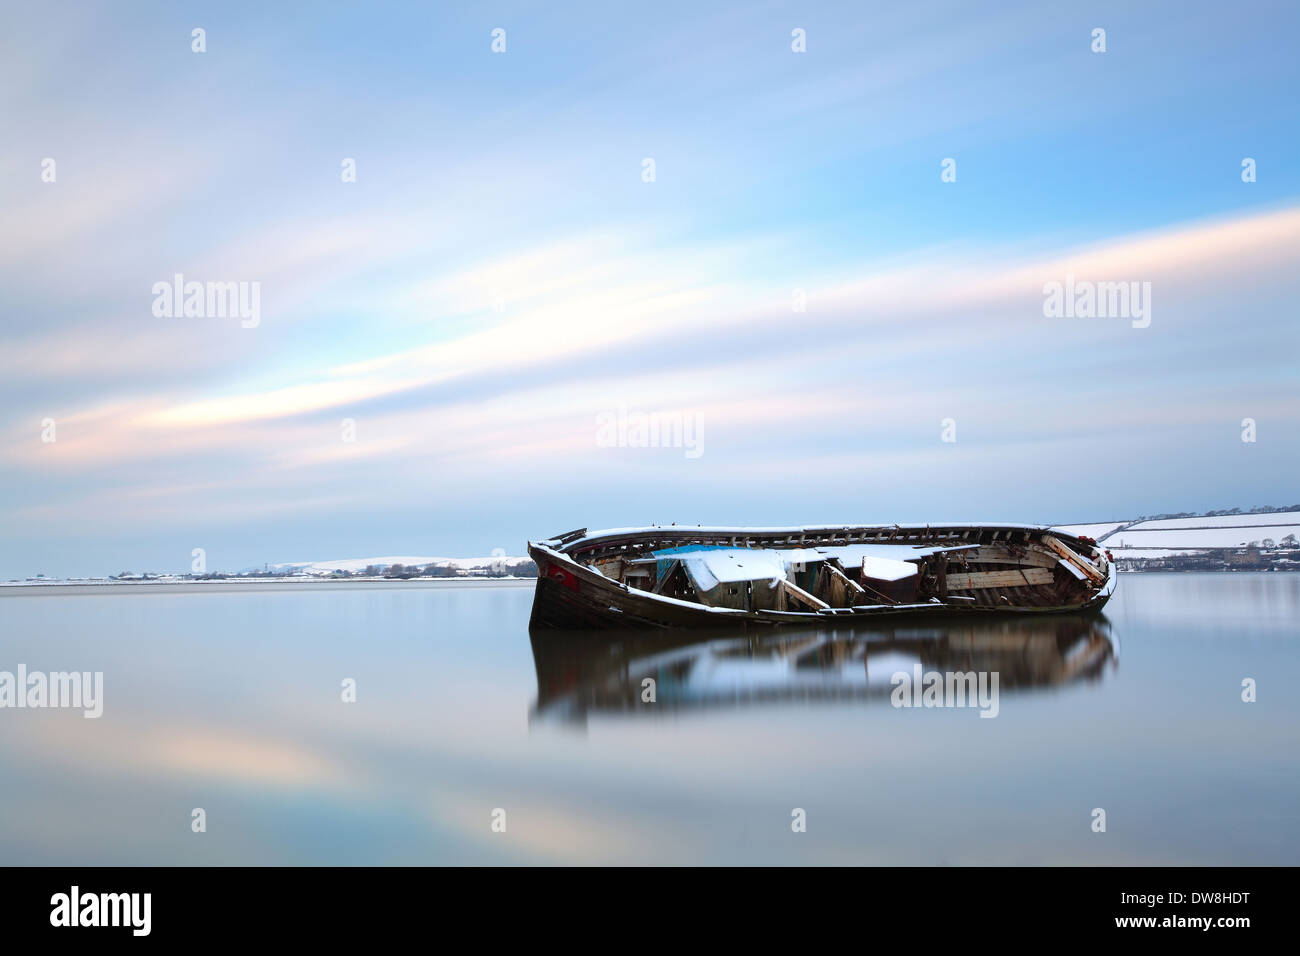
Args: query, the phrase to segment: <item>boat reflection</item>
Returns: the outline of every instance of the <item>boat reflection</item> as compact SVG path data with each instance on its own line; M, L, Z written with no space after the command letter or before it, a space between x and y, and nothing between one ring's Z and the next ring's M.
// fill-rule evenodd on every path
M1001 693L1098 680L1118 663L1118 647L1109 621L1100 615L951 619L929 626L786 629L732 634L649 631L537 631L531 636L539 690L530 718L584 726L588 712L645 715L790 702L865 700L888 701L896 671L911 672L917 664L925 672L998 672ZM643 680L654 679L655 704L642 702Z

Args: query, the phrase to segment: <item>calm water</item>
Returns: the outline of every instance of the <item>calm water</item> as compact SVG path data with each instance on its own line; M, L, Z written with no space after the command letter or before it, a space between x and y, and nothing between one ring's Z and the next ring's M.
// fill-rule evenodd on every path
M67 710L0 710L0 864L179 864L693 863L1087 863L1294 864L1300 861L1300 574L1126 575L1104 618L710 637L703 641L529 637L530 587L395 587L0 597L0 670L103 670L105 707L98 721ZM997 670L1002 677L998 717L984 720L972 709L896 709L889 704L890 675L919 661L928 670ZM657 703L639 702L643 677L657 680ZM1240 702L1244 677L1258 680L1258 703ZM191 833L191 809L206 810L207 833ZM1094 807L1107 810L1107 833L1089 829ZM791 810L806 810L807 832L791 832ZM340 701L345 678L356 680L357 702ZM491 830L493 809L506 810L506 833Z

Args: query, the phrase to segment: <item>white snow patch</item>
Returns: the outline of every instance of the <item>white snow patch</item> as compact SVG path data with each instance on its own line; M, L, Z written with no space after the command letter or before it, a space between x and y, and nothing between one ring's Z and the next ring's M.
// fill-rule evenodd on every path
M411 567L422 567L430 565L455 568L464 570L491 567L495 564L509 564L530 561L527 557L493 555L484 557L457 558L432 556L391 556L339 559L329 561L280 563L271 566L278 571L296 570L308 574L329 574L336 570L352 573L363 571L370 566L386 569L396 564Z
M1204 551L1192 549L1170 549L1112 548L1111 552L1115 559L1153 559L1200 554Z
M898 581L919 574L918 566L910 562L871 556L864 556L862 567L864 576L877 580L888 581Z
M706 591L711 590L720 583L782 579L785 575L785 563L777 552L761 549L714 549L687 553L679 555L689 572L697 588Z
M1135 530L1164 530L1230 527L1255 527L1261 532L1256 537L1270 537L1276 539L1288 533L1293 533L1294 528L1300 525L1300 512L1290 511L1273 513L1228 515L1209 517L1196 517L1172 519L1160 519L1143 522L1135 526Z
M1111 550L1138 548L1177 549L1235 548L1269 539L1278 542L1291 533L1300 537L1300 523L1267 528L1243 526L1234 526L1194 529L1188 528L1151 530L1140 527L1130 528L1117 533L1102 543Z
M1066 525L1056 526L1054 530L1059 530L1077 537L1081 536L1090 537L1099 541L1103 536L1112 532L1129 522L1112 522L1089 523L1073 525Z

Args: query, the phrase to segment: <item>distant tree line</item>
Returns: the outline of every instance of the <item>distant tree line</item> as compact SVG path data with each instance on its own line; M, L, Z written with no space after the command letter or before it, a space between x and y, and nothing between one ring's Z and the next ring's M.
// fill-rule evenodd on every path
M1239 508L1234 508L1208 511L1203 513L1186 512L1139 516L1136 520L1144 521L1157 520L1166 520L1182 518L1210 517L1229 516L1247 514L1267 514L1300 511L1300 504L1286 506L1255 506L1246 511Z

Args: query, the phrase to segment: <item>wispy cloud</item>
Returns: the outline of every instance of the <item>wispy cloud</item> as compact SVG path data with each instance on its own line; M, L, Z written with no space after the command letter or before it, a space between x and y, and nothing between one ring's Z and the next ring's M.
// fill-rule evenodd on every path
M402 470L408 480L385 482L394 504L420 493L421 477L444 467L543 474L560 462L593 470L681 467L596 445L596 415L623 407L651 411L686 410L703 424L711 453L691 479L725 481L743 473L790 481L814 468L830 474L923 470L959 453L936 444L939 417L952 416L1011 458L1067 434L1127 433L1137 428L1203 425L1224 417L1224 389L1204 382L1178 387L1174 400L1152 403L1117 383L1113 372L1150 361L1150 352L1126 353L1134 336L1223 322L1215 303L1226 275L1265 335L1282 332L1285 318L1249 304L1255 296L1285 293L1295 281L1284 266L1300 257L1300 208L1191 224L1042 256L994 263L984 256L918 262L812 289L807 313L769 296L718 295L715 277L656 256L647 270L679 277L679 289L646 288L629 260L578 240L477 266L436 283L451 297L500 278L525 277L531 292L510 316L431 344L303 374L317 379L265 390L196 398L191 391L150 393L68 413L57 445L42 445L31 422L8 436L16 464L37 474L54 469L116 471L115 490L35 509L16 507L10 517L83 521L106 510L124 520L191 509L201 491L174 486L185 462L210 461L200 496L219 513L234 514L260 497L276 501L310 474L340 491L294 503L297 509L352 499L371 468ZM1159 290L1159 310L1150 330L1042 317L1042 283L1065 274L1145 278ZM1294 396L1261 390L1250 406L1255 415L1294 422L1300 415ZM591 285L547 279L577 261L601 279ZM696 352L706 342L706 365L657 359ZM1055 387L1062 366L1080 369L1069 390ZM1043 349L1070 349L1071 357L1045 364ZM888 444L844 440L844 435L888 436ZM351 418L358 440L343 440L342 419ZM567 361L580 375L551 375Z

